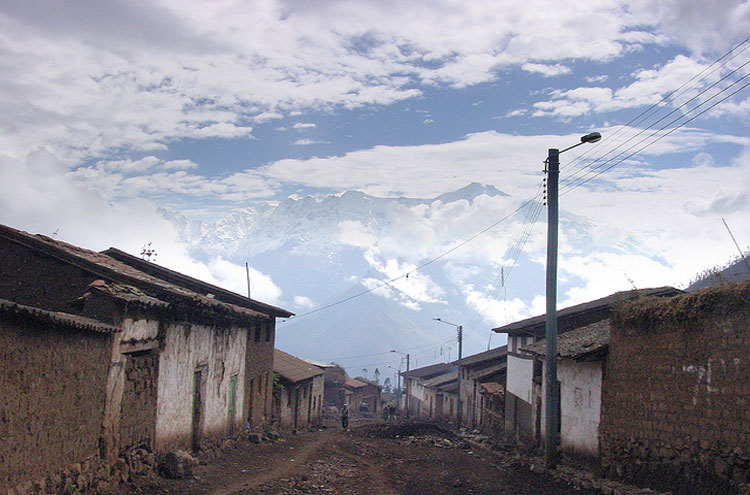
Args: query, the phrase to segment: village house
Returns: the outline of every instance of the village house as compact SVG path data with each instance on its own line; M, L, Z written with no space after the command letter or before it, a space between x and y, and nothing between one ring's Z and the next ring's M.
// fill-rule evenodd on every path
M481 397L482 411L482 416L479 428L486 433L499 437L504 435L504 426L505 388L504 384L493 382L486 382L479 385L478 391Z
M603 392L600 431L600 451L602 470L610 476L663 491L691 487L691 493L719 493L729 495L750 493L750 282L728 283L672 298L651 298L634 300L617 309L613 314Z
M457 419L457 405L458 401L457 390L457 367L453 366L445 369L443 373L423 381L424 408L421 410L424 418L440 421L455 422Z
M436 364L401 372L401 375L404 381L403 384L405 391L402 408L408 408L407 416L416 418L423 417L425 409L424 382L429 379L443 374L450 369L455 370L455 365L447 363Z
M557 372L560 385L560 446L563 452L580 460L598 465L599 449L599 427L601 419L601 400L609 343L611 323L610 319L606 319L562 334L558 337L558 365ZM546 346L546 340L542 340L520 350L536 357L542 366L542 409L547 400L544 387ZM544 417L541 417L541 425L544 432Z
M103 358L107 370L106 393L99 408L100 437L97 454L112 463L124 452L136 449L161 454L176 449L195 450L214 447L221 439L243 431L248 423L270 421L275 317L292 315L285 310L253 301L148 263L152 274L130 265L145 265L142 260L129 264L108 255L84 249L43 236L33 235L0 225L0 297L17 304L52 313L64 313L91 319L118 330L111 333L108 355ZM82 359L69 359L71 375L81 377L89 364ZM28 383L21 386L25 391L48 375L26 376ZM6 459L24 458L28 452L13 450ZM7 408L5 415L27 415L29 411ZM43 414L35 417L44 425L50 425L50 419ZM32 362L35 351L29 348L25 358ZM65 462L74 463L82 460L66 455ZM69 400L61 388L60 402ZM160 270L164 278L153 274ZM44 352L58 352L56 347ZM82 356L89 350L81 348Z
M245 378L247 385L247 392L243 406L248 413L246 420L250 427L264 427L271 419L273 350L275 338L275 318L289 318L292 313L272 305L255 300L160 266L114 248L108 248L103 253L142 272L199 294L204 294L212 299L253 310L268 317L263 320L256 320L255 324L249 329L248 338L252 343L247 346Z
M81 316L43 310L0 299L0 388L2 395L0 402L0 428L2 439L0 443L0 492L24 483L41 485L41 481L68 467L72 462L83 462L88 468L99 468L99 444L106 400L110 357L115 334L121 330L117 327ZM43 483L51 486L70 481L61 479L57 482Z
M484 397L480 392L480 386L485 383L496 383L504 386L507 363L507 346L503 346L466 357L461 359L462 377L461 385L462 415L462 424L466 426L475 427L483 424L485 405L483 401Z
M273 416L274 422L283 427L293 428L295 430L319 424L322 416L322 411L324 391L324 370L303 360L275 348L273 371L278 376L278 380L274 385L274 399Z
M346 402L349 406L352 413L359 414L375 414L382 410L382 393L383 387L361 377L355 378L346 377L344 383L344 387L346 398Z
M545 337L545 314L537 316L496 328L492 331L507 334L507 366L505 396L505 433L508 438L526 444L535 444L541 440L542 424L542 371L540 362L534 359L533 355L521 352L521 349ZM592 301L568 307L557 311L557 320L558 334L563 334L569 331L610 318L614 307L632 298L645 297L669 297L682 293L677 289L666 287L620 292Z

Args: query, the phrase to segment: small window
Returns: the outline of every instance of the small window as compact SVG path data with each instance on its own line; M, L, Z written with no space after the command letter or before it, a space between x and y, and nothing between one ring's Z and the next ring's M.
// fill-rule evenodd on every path
M270 322L266 324L265 331L265 340L266 342L270 342L273 328L273 324L274 323Z
M254 341L256 342L260 342L261 336L261 327L259 323L257 325L256 323L255 330Z

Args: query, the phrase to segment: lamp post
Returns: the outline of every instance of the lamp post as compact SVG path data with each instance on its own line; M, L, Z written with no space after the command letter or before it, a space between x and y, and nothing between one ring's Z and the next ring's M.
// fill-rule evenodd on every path
M557 299L557 262L558 240L558 192L559 170L559 155L564 152L586 143L595 143L601 139L601 134L597 132L592 132L580 138L580 142L562 150L554 148L548 149L548 156L545 162L547 177L547 195L548 207L547 240L546 295L546 308L545 331L546 346L545 367L545 393L546 397L545 412L545 431L546 441L545 448L547 469L554 469L558 461L557 456L559 409L559 390L557 378L557 315L556 311Z
M397 369L390 365L387 365L388 368L392 369L397 372L396 379L396 391L395 396L396 394L397 403L400 408L401 390L401 365L404 359L402 358Z
M410 386L410 380L408 374L410 367L410 357L408 353L405 354L394 350L389 351L406 357L406 370L407 376L405 380L406 384L406 393L405 404L406 414L407 420L410 416L409 406Z
M462 422L462 401L461 397L462 363L462 326L460 325L445 321L440 318L433 318L433 320L449 325L453 326L457 328L458 349L457 384L457 424L460 429Z

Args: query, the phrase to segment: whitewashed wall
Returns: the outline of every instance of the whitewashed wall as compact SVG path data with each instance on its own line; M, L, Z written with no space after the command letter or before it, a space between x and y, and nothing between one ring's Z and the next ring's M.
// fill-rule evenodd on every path
M530 404L532 403L533 372L533 359L523 359L509 354L507 357L507 364L506 387L507 391Z
M561 448L594 456L598 455L599 437L599 426L601 415L602 370L600 362L576 362L563 360L558 363L558 377L561 383Z
M189 449L191 445L194 386L194 372L201 366L205 367L205 387L202 428L203 437L227 435L229 429L229 408L230 380L233 375L237 375L234 422L236 430L244 425L243 419L246 415L243 409L245 389L245 354L247 342L247 329L234 327L229 330L200 325L176 324L167 329L164 347L160 355L157 408L156 441L157 452L179 448Z

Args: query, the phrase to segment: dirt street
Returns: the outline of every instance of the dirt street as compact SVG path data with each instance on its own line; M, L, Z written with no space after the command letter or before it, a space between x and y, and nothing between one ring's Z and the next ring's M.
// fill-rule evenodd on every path
M475 448L430 424L356 424L349 432L333 428L310 433L305 433L257 445L242 443L220 457L194 469L195 480L137 479L118 488L117 493L134 494L210 494L214 495L269 494L433 495L450 494L538 495L593 494L598 492L579 490L541 474L531 472L526 468L505 458Z

